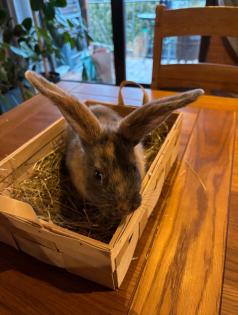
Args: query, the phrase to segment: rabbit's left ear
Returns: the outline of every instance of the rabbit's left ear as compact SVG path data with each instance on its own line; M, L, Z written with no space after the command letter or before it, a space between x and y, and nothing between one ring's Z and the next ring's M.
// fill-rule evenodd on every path
M101 132L101 127L99 122L96 117L86 105L73 96L69 94L56 85L50 82L44 78L40 75L32 71L26 71L25 76L30 83L41 93L52 101L59 109L65 118L71 126L79 135L81 139L86 142L90 142L95 140L99 136Z
M204 94L204 91L201 89L195 89L193 90L177 94L173 96L162 98L152 102L146 104L139 108L135 110L123 119L120 123L118 130L118 134L130 142L134 145L138 144L143 138L146 135L159 126L169 115L173 110L183 107L192 102L196 100L200 95Z

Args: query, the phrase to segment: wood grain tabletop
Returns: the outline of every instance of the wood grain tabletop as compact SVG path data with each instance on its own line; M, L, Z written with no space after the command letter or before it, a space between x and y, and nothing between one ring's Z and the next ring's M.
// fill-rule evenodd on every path
M50 315L73 314L71 315L126 314L165 315L170 314L195 315L238 314L238 139L238 99L209 96L202 96L199 100L183 110L183 123L178 160L167 180L160 199L137 246L132 263L120 289L113 291L59 269L40 262L3 244L0 244L0 315L34 315L39 314ZM61 113L45 97L38 95L0 117L0 159L2 159L59 118ZM118 87L106 85L93 85L74 82L60 82L61 86L82 100L93 99L117 103ZM126 88L123 93L129 105L139 105L141 101L141 92L135 88ZM172 94L170 92L147 90L152 99Z

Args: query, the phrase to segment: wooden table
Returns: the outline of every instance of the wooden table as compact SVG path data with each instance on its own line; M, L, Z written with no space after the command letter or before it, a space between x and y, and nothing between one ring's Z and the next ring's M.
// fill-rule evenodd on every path
M238 124L237 120L238 100L234 99L208 96L202 96L194 105L184 109L184 119L178 163L149 222L136 250L133 261L121 288L116 291L111 291L91 282L40 262L5 245L0 244L0 315L42 314L46 315L77 314L91 315L104 314L162 314L200 314L204 315L223 314L238 314ZM56 107L52 106L48 100L39 95L0 117L0 158L4 157L56 120L60 115ZM94 99L116 102L118 87L62 82L61 86L82 99ZM141 96L137 89L127 88L124 93L129 104L138 104ZM152 98L160 97L170 93L159 91L148 91Z

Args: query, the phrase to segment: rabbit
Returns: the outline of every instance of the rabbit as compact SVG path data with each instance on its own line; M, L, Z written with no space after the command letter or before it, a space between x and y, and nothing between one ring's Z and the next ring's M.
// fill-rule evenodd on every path
M142 141L145 136L160 125L170 114L174 110L184 106L196 100L196 98L204 93L202 89L196 89L171 96L152 101L143 106L136 109L127 116L123 118L113 110L105 106L99 104L88 108L85 104L33 71L27 71L25 75L29 82L40 92L49 99L58 107L68 124L68 132L66 150L66 163L72 182L80 196L98 208L103 216L119 217L123 217L137 209L141 204L141 194L140 192L141 184L145 171L145 165Z

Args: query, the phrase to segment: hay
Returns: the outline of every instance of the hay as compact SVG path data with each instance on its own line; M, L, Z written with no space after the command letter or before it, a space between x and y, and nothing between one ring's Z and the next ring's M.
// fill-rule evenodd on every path
M143 143L145 150L146 165L146 169L148 170L153 161L157 154L169 131L169 127L167 123L165 122L163 122L157 129L148 135L147 136L144 140Z
M98 240L108 243L120 223L121 218L115 218L113 221L111 215L109 218L102 216L99 210L94 207L83 200L79 198L78 194L71 182L64 163L64 148L61 143L53 150L36 163L33 168L32 175L28 178L19 183L14 183L8 190L11 197L28 203L32 206L39 218L56 224L60 226ZM148 169L156 155L169 130L167 124L163 124L157 129L145 138L144 142L146 159L146 168Z

